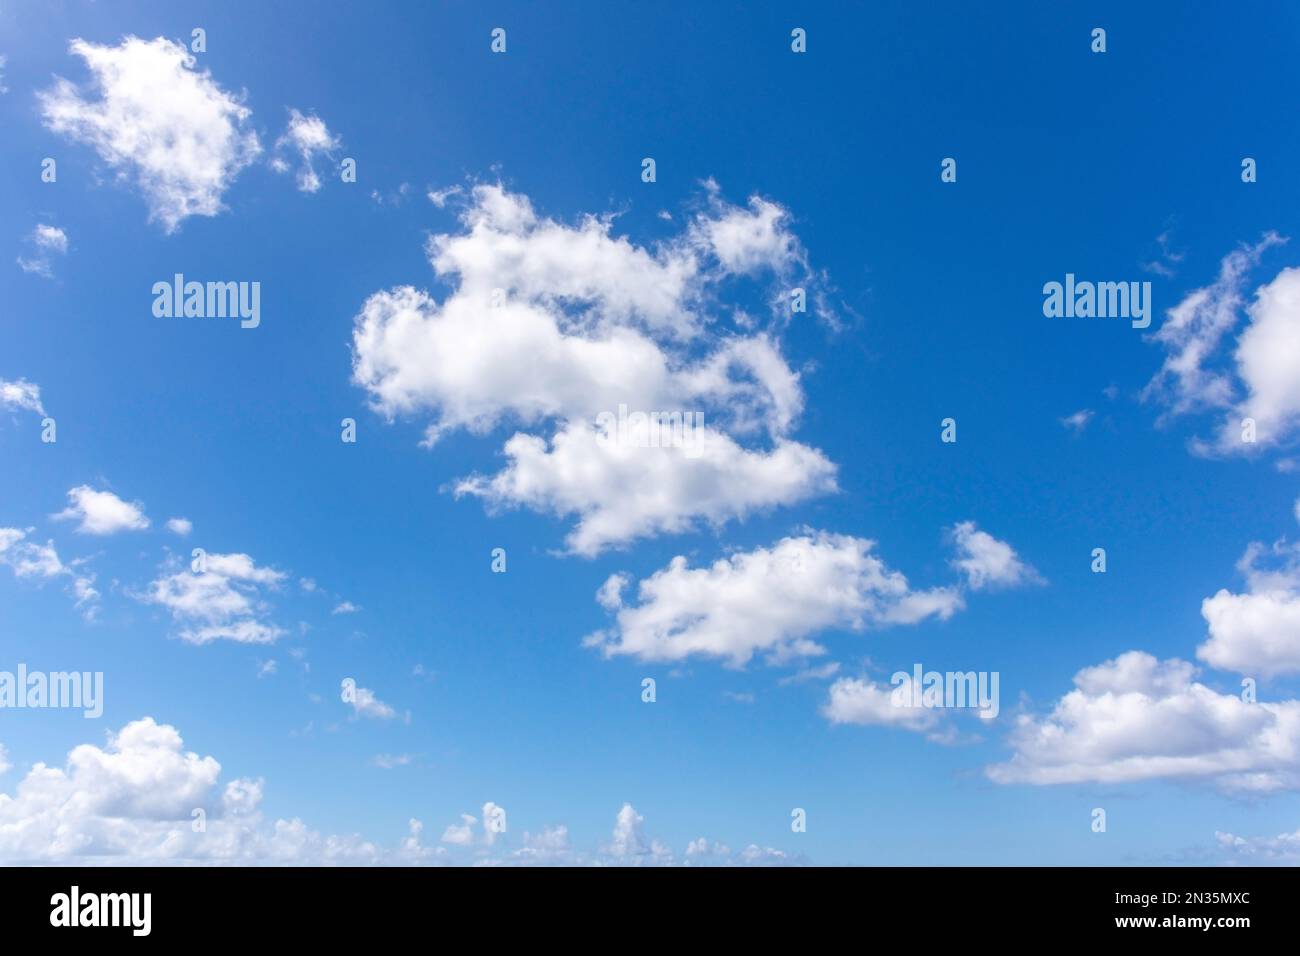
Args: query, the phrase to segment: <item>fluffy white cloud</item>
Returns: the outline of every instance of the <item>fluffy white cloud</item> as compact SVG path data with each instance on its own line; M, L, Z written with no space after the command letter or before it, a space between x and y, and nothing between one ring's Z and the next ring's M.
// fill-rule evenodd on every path
M671 849L659 841L647 838L643 830L644 818L629 804L624 804L617 815L610 842L603 851L615 861L624 865L664 865L672 862L673 856Z
M862 629L873 626L915 623L930 617L946 619L963 606L962 595L954 588L912 589L903 574L891 570L872 553L873 541L823 532L811 532L716 561L711 567L691 568L682 556L638 584L638 605L624 604L621 593L627 580L617 575L603 586L598 598L616 617L616 626L586 638L587 646L599 647L606 656L631 655L646 661L674 661L697 655L723 659L729 666L742 667L758 652L773 662L825 653L812 635L830 628Z
M32 234L31 241L40 249L62 254L67 253L68 241L66 233L60 228L46 224L38 224Z
M267 620L268 608L264 596L265 591L276 589L286 576L282 571L257 566L251 557L243 553L205 555L199 571L187 568L166 573L154 580L140 600L167 608L181 628L178 636L189 643L202 644L217 640L229 640L241 643L272 643L285 631Z
M1300 431L1300 269L1286 268L1257 290L1249 303L1245 294L1247 278L1265 250L1286 241L1270 232L1258 244L1236 250L1223 259L1218 279L1210 285L1192 292L1170 311L1154 338L1170 353L1142 395L1166 403L1172 415L1208 411L1220 416L1216 434L1210 441L1197 440L1192 447L1200 453L1246 453L1288 442ZM1229 355L1223 342L1236 327L1243 310L1249 319ZM1255 442L1242 441L1242 421L1248 417L1255 422Z
M110 734L105 746L85 744L72 748L62 768L36 762L9 793L0 793L0 864L29 864L378 865L435 865L453 862L452 850L422 846L423 823L409 819L408 834L396 847L386 848L355 835L326 835L312 829L299 818L270 820L261 813L265 782L242 777L221 783L221 766L215 758L187 751L177 729L145 716ZM525 832L519 849L509 846L507 831L490 831L485 824L501 809L490 801L483 808L484 825L467 813L444 833L443 840L453 847L473 848L473 863L493 865L628 865L672 863L672 850L644 836L641 816L628 805L618 813L610 845L594 853L573 851L565 825L548 827L536 836ZM712 854L688 853L688 862L733 865L770 865L802 862L778 850L751 845L729 858L725 847L714 843ZM0 745L0 774L9 769Z
M316 193L321 187L321 179L315 168L315 159L319 155L329 159L333 151L341 147L341 140L329 131L325 123L316 115L304 115L296 109L290 109L290 118L285 132L276 142L277 155L272 159L272 166L278 172L288 172L290 165L283 155L288 152L296 152L299 158L299 166L296 177L297 187L301 192Z
M780 205L757 196L750 197L748 208L733 207L721 200L718 185L711 180L706 184L709 194L709 206L706 212L695 217L690 224L688 238L693 248L715 258L725 273L732 274L754 274L767 270L780 274L791 272L801 265L807 273L807 257L797 237L789 230L791 215Z
M894 703L895 687L857 678L840 678L831 685L821 713L833 724L891 726L928 734L938 739L947 739L948 735L936 732L942 720L938 710L922 707L900 706ZM911 695L912 682L910 676L899 688L904 695Z
M389 416L428 410L435 416L426 433L429 442L458 427L484 432L509 416L531 426L553 418L590 422L625 405L634 411L708 411L709 419L747 433L764 424L773 432L784 432L803 407L797 375L789 369L774 340L764 335L726 340L702 358L677 360L645 331L630 324L644 313L655 323L685 318L660 306L649 292L645 302L596 303L614 317L591 327L572 324L540 302L513 298L493 307L491 288L478 289L474 299L463 281L459 292L439 306L427 293L406 286L373 294L364 305L354 327L354 381L366 388L377 411ZM623 289L620 299L632 297Z
M714 194L678 236L648 248L612 234L613 219L589 216L573 227L539 215L526 197L481 184L466 198L459 233L432 236L427 250L434 271L454 288L441 302L409 286L374 293L355 317L352 378L382 415L427 417L426 444L457 428L483 434L508 421L524 427L504 448L510 464L496 476L471 476L455 484L458 493L480 496L493 506L520 506L580 518L569 546L588 556L641 534L683 531L699 521L718 523L834 489L834 468L822 454L787 437L804 404L802 390L775 338L744 323L727 330L719 296L725 280L741 274L779 286L798 278L813 287L802 246L788 228L788 213L771 202L754 198L748 208L728 206ZM697 414L699 448L649 446L629 440L611 421L622 408L635 413ZM740 445L746 435L760 439L758 447Z
M1197 648L1197 657L1214 667L1244 674L1269 677L1284 674L1300 673L1300 546L1280 542L1269 548L1260 543L1251 543L1237 566L1246 579L1250 591L1241 595L1222 589L1202 602L1202 614L1209 626L1209 639ZM1261 566L1264 558L1271 558L1275 568Z
M1300 700L1249 703L1234 694L1221 694L1195 680L1196 666L1178 659L1160 661L1145 652L1131 651L1097 666L1083 669L1074 676L1075 688L1062 697L1048 715L1019 714L1011 739L1015 752L1009 761L986 768L990 778L999 783L1057 784L1089 782L1116 783L1162 778L1198 778L1212 781L1225 790L1262 791L1300 788Z
M985 588L1007 588L1023 584L1038 583L1041 579L1033 568L1023 563L1010 545L977 528L973 521L964 521L954 526L951 533L958 556L950 563L965 576L971 589L978 590Z
M1256 421L1258 440L1273 444L1293 438L1300 429L1300 268L1287 268L1282 270L1271 282L1257 290L1255 299L1247 309L1250 322L1240 337L1234 356L1238 372L1245 394L1221 433L1220 445L1240 449L1240 419L1248 416Z
M0 859L9 864L32 863L111 862L141 865L172 862L235 863L365 864L401 860L401 854L384 854L378 847L354 836L321 836L296 819L266 822L258 812L264 786L260 780L237 779L219 787L220 764L212 757L185 751L177 729L148 717L127 724L101 748L87 743L72 749L63 768L36 763L10 793L0 794ZM196 811L202 811L203 828L195 830Z
M46 414L45 410L42 404L39 385L20 379L13 381L0 379L0 407L10 410L22 409L34 412L42 416Z
M70 53L82 58L91 73L91 88L82 88L63 78L38 95L44 121L49 129L93 146L103 162L140 187L150 208L150 217L172 233L188 215L214 216L221 210L223 194L240 171L262 151L255 131L245 128L251 111L216 83L207 70L200 71L184 45L160 37L149 42L130 35L117 46L100 45L77 39L70 44Z
M458 846L469 846L480 844L491 848L507 830L507 818L504 808L488 800L481 809L482 833L476 836L476 828L480 819L470 814L461 814L461 823L449 825L445 830L441 838L442 842Z
M52 517L56 520L75 520L79 522L77 533L96 535L109 535L122 531L147 529L150 525L140 502L127 502L111 492L96 490L84 485L68 490L69 507Z
M168 531L182 537L188 536L192 531L193 526L191 520L181 517L173 517L168 520L166 526Z
M565 541L572 552L590 557L609 547L654 534L686 532L701 520L715 526L760 510L796 502L835 490L835 466L817 450L793 441L778 438L770 451L748 451L725 434L708 428L701 432L697 448L646 448L608 439L608 432L572 422L557 432L549 444L540 437L519 433L505 443L509 466L492 477L472 476L457 483L456 494L479 496L495 507L523 506L561 516L577 515L578 522Z

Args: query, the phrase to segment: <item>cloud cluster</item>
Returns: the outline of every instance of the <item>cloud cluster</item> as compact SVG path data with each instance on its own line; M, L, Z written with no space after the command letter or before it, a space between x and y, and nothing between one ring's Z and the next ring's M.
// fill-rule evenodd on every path
M579 519L565 542L574 553L591 557L611 546L649 535L688 532L701 518L716 526L767 509L835 491L835 467L821 452L798 442L777 438L768 451L747 450L724 433L708 428L700 438L699 455L687 455L676 449L648 449L612 440L598 428L569 422L548 442L534 435L516 434L504 444L508 467L491 477L473 476L455 484L456 495L476 495L496 508L516 506Z
M353 381L368 392L372 406L383 415L425 417L427 445L457 428L483 434L507 422L526 428L505 443L508 466L496 475L473 475L454 484L458 494L479 496L495 507L521 506L578 519L568 547L586 556L644 535L685 530L702 521L720 525L754 510L788 504L834 489L834 467L820 452L789 438L803 403L802 388L773 336L725 321L723 294L738 277L760 280L777 296L793 281L816 282L783 208L755 197L746 208L729 206L714 194L679 235L649 248L612 234L613 219L589 216L572 226L538 215L528 198L494 185L479 185L465 198L460 232L431 236L427 250L435 273L453 288L441 301L408 285L374 293L353 322ZM700 413L705 421L693 446L642 447L622 441L601 418L622 408L642 413Z
M276 589L287 575L275 569L257 566L250 556L240 553L206 554L198 568L183 568L165 573L152 582L140 600L167 608L180 628L177 636L190 643L203 644L216 640L258 644L272 643L284 634L284 630L267 619L269 609L265 597L267 591Z
M241 100L218 85L207 70L196 70L194 60L183 45L160 37L150 41L129 35L117 46L100 45L76 38L70 45L70 53L81 58L92 75L87 88L58 77L53 87L38 94L43 119L47 128L93 147L105 164L141 190L149 207L151 221L159 221L167 232L175 231L184 219L192 215L215 216L222 208L222 196L242 169L255 160L262 150L256 133L246 127L251 113Z
M285 132L275 143L276 154L271 161L272 168L279 172L287 172L291 167L285 156L289 153L297 153L299 165L296 177L297 189L311 194L320 190L322 183L315 167L316 156L331 158L333 151L341 147L341 140L330 132L324 121L314 114L306 115L291 107L289 121Z
M585 643L609 656L629 655L645 661L678 661L694 655L722 659L728 666L742 667L760 653L771 663L826 653L814 637L821 631L837 628L854 630L919 622L931 618L945 620L964 607L963 589L953 586L914 589L902 573L890 569L874 552L874 541L847 535L811 531L715 561L711 566L692 568L682 555L638 584L636 605L624 600L629 579L620 573L609 577L597 595L598 602L615 616L615 626L589 636ZM1032 570L1020 562L1011 547L966 522L955 526L954 537L961 556L955 563L974 588L1026 583ZM844 691L866 698L861 689L847 684Z
M63 768L35 763L10 794L0 794L0 858L9 864L89 861L141 864L177 862L234 863L374 863L383 858L379 848L356 837L325 837L307 828L300 820L277 820L268 825L258 812L264 786L260 780L237 779L219 787L220 764L212 757L185 751L178 730L147 717L127 724L101 747L86 743L72 749Z
M43 545L27 539L32 530L0 527L0 566L8 566L16 577L39 580L67 577L71 579L70 587L76 606L87 620L92 620L98 615L100 594L94 587L95 574L80 570L84 562L74 561L70 564L64 563L60 558L51 539Z
M144 716L109 735L106 745L81 744L70 751L62 767L34 763L10 793L0 793L0 863L19 864L391 865L443 865L457 861L456 852L472 851L469 862L481 865L661 865L676 862L671 849L644 835L642 817L628 804L619 811L609 843L592 853L573 849L563 824L511 840L503 809L489 800L482 808L483 826L470 814L444 832L443 841L452 849L422 845L423 824L417 819L408 820L407 835L397 846L385 847L354 834L330 835L313 830L299 818L269 820L261 811L265 782L242 777L221 783L221 766L215 758L186 750L177 728ZM687 864L769 865L801 862L781 851L752 845L733 855L723 845L700 838L687 848ZM0 773L10 768L0 745ZM498 821L498 829L485 825L488 820Z
M30 257L20 256L16 260L22 271L46 278L53 278L52 256L65 255L68 248L68 239L64 230L47 224L38 224L28 238L28 242L34 250Z
M1242 454L1287 444L1300 435L1300 269L1285 268L1247 299L1246 282L1265 251L1286 241L1275 233L1267 233L1258 243L1235 250L1223 259L1216 281L1192 292L1167 313L1166 321L1152 337L1168 353L1161 368L1144 390L1143 397L1163 403L1171 416L1203 412L1217 415L1219 421L1212 439L1194 441L1193 450L1205 454ZM1254 440L1243 441L1243 420L1254 420ZM1231 347L1224 342L1236 330L1243 312L1248 320Z
M1273 865L1295 865L1300 863L1300 829L1290 833L1285 833L1272 837L1243 837L1228 832L1216 831L1215 837L1220 847L1229 853L1233 859L1252 865L1260 864Z
M1130 651L1102 664L1079 671L1074 678L1075 688L1063 696L1048 715L1019 714L1010 740L1015 752L1009 761L986 768L990 778L999 783L1060 784L1091 782L1114 783L1165 778L1205 779L1226 790L1263 792L1300 787L1300 701L1249 702L1240 696L1219 693L1195 679L1197 667L1180 659L1159 660L1143 651Z

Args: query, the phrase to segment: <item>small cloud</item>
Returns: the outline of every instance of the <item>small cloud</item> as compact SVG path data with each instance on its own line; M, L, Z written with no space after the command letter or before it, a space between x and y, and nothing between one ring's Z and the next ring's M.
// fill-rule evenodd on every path
M56 255L66 255L68 247L68 239L66 233L60 228L45 224L38 224L26 241L35 250L30 258L19 256L16 261L20 268L26 273L38 275L45 278L53 278L52 258Z
M377 189L372 190L370 197L378 206L400 206L407 198L411 188L409 183L403 181L396 191L385 194Z
M192 531L193 526L191 521L182 517L173 517L168 520L166 524L167 530L174 534L183 537L188 536Z
M428 669L422 664L417 663L412 670L412 676L432 682L436 676L436 672Z
M426 194L429 201L438 208L444 208L449 199L462 193L464 189L458 185L454 185L440 190L429 189Z
M1004 588L1025 584L1041 583L1042 580L1034 568L1022 562L1013 548L1008 544L977 528L973 521L965 521L954 526L950 534L959 556L949 563L964 574L972 590L979 590L987 587Z
M780 679L777 683L782 686L814 680L826 680L836 675L840 669L840 664L836 662L829 662L823 665L801 669L794 674Z
M96 535L109 535L122 531L147 529L150 525L140 502L127 502L108 491L98 491L84 485L71 489L68 493L70 504L68 508L52 516L56 520L79 519L78 533Z
M460 846L467 846L473 843L473 830L478 818L468 814L461 814L462 823L450 825L446 828L441 838L442 842Z
M412 756L408 754L377 754L371 761L374 766L383 769L392 769L397 767L409 765L412 761Z
M21 379L14 381L7 381L0 378L0 407L10 410L22 409L32 411L44 417L46 413L41 401L40 388L37 384Z
M271 659L261 663L257 676L260 679L274 675L277 671L277 663L275 659Z
M356 605L349 601L345 600L339 603L332 609L331 614L336 615L350 614L355 613L361 610L360 606Z
M349 680L344 680L342 684L344 692L344 701L352 706L355 716L373 719L389 720L397 716L395 709L378 698L372 690L360 686L350 687Z
M1185 254L1181 252L1173 252L1170 247L1170 231L1166 230L1156 237L1156 241L1159 247L1159 254L1155 259L1142 263L1142 268L1146 271L1167 278L1174 278L1177 273L1174 267L1183 260Z
M1082 409L1058 420L1064 428L1078 434L1082 433L1094 416L1094 412L1089 409Z
M297 152L300 162L296 180L298 190L313 194L321 188L322 182L315 168L315 160L318 155L330 158L334 150L341 148L341 140L331 133L324 122L316 114L306 115L291 107L287 130L276 142L276 154L269 163L274 171L281 173L288 172L291 167L284 154L288 152Z

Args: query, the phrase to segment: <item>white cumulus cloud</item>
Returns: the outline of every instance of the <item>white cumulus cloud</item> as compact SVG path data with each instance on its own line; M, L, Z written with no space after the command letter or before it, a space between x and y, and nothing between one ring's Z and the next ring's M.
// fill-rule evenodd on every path
M183 220L191 215L214 216L222 209L222 196L242 169L262 152L257 134L246 126L252 112L239 99L219 86L207 70L196 69L194 59L182 44L159 37L148 41L129 35L117 46L100 45L80 39L73 40L68 52L81 58L92 75L89 85L80 87L63 77L38 95L43 118L47 128L93 147L103 162L141 190L149 207L151 221L159 221L167 232L174 232Z
M954 526L951 533L958 556L950 563L966 577L969 586L973 591L988 588L1009 588L1024 584L1037 583L1041 580L1034 569L1022 562L1012 546L977 528L973 521L963 521Z
M1270 548L1257 542L1249 546L1237 566L1249 585L1247 593L1234 593L1225 588L1203 601L1201 611L1209 629L1209 638L1197 648L1197 657L1211 666L1244 674L1269 677L1300 672L1300 546L1278 542Z
M110 491L96 490L83 484L68 491L69 507L53 516L55 520L74 520L80 522L75 530L79 533L103 536L125 531L146 529L151 525L140 502L127 502Z
M571 550L588 556L639 536L684 531L700 523L720 524L761 508L784 505L834 490L834 467L825 456L789 437L803 406L802 389L773 335L727 319L736 315L722 294L739 275L762 283L778 299L796 279L813 288L803 248L789 229L789 214L772 202L755 198L746 208L727 205L715 193L678 236L648 247L613 234L613 218L588 216L573 226L539 215L527 197L482 184L468 196L460 215L461 231L433 236L426 246L434 272L453 288L441 301L408 285L373 293L354 320L352 381L367 391L373 409L389 418L416 417L426 420L425 443L431 445L453 429L482 434L509 422L522 429L505 444L506 468L494 475L473 475L453 484L458 494L479 496L493 507L520 506L579 520L569 540ZM699 414L698 447L646 447L626 440L606 418L626 407L634 413Z
M1300 788L1300 701L1248 702L1238 695L1220 693L1196 680L1196 666L1176 658L1161 661L1143 651L1130 651L1102 664L1079 671L1074 678L1075 688L1062 697L1050 713L1039 716L1027 713L1019 715L1010 739L1015 752L1009 760L986 769L995 782L1036 784L1119 783L1163 778L1208 780L1226 790L1257 792Z
M629 655L648 661L676 661L695 655L720 659L734 667L743 666L758 652L775 662L826 652L813 636L830 628L860 629L896 624L912 624L931 617L946 619L963 606L963 598L956 588L912 589L904 575L887 567L873 552L873 541L823 532L810 532L719 560L709 567L690 568L685 557L675 557L668 566L638 583L638 604L625 603L621 593L627 580L617 575L601 588L599 601L615 615L615 625L586 639L588 646L598 647L606 656Z

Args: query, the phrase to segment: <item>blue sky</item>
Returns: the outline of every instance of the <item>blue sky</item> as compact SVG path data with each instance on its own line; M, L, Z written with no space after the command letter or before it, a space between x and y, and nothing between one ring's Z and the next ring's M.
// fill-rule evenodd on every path
M64 858L445 862L769 862L884 864L1294 863L1300 787L1300 455L1300 299L1292 296L1295 233L1297 135L1276 110L1296 81L1297 12L1279 3L1230 16L1171 5L917 9L912 5L680 4L331 4L309 17L289 6L65 3L0 8L4 316L0 344L0 570L0 670L104 672L103 716L50 708L0 712L2 823L40 821L0 850L16 863ZM702 410L716 440L699 460L668 449L627 449L606 469L592 419L625 397L635 410ZM872 709L892 672L925 669L1000 674L999 716ZM1151 283L1152 321L1044 317L1042 285L1065 278ZM260 283L260 321L154 316L152 286L173 277ZM186 579L192 548L222 557L204 585ZM339 699L345 677L383 702L367 712ZM278 821L302 821L303 840L275 839ZM506 810L505 832L488 833L486 803ZM1248 446L1233 429L1249 415L1261 431ZM215 821L203 835L189 826L196 806ZM790 314L794 286L808 292L808 312ZM1240 700L1242 677L1258 680L1258 702ZM957 182L940 182L943 158L957 159ZM807 53L791 51L791 29L807 30ZM183 62L195 26L207 47Z

